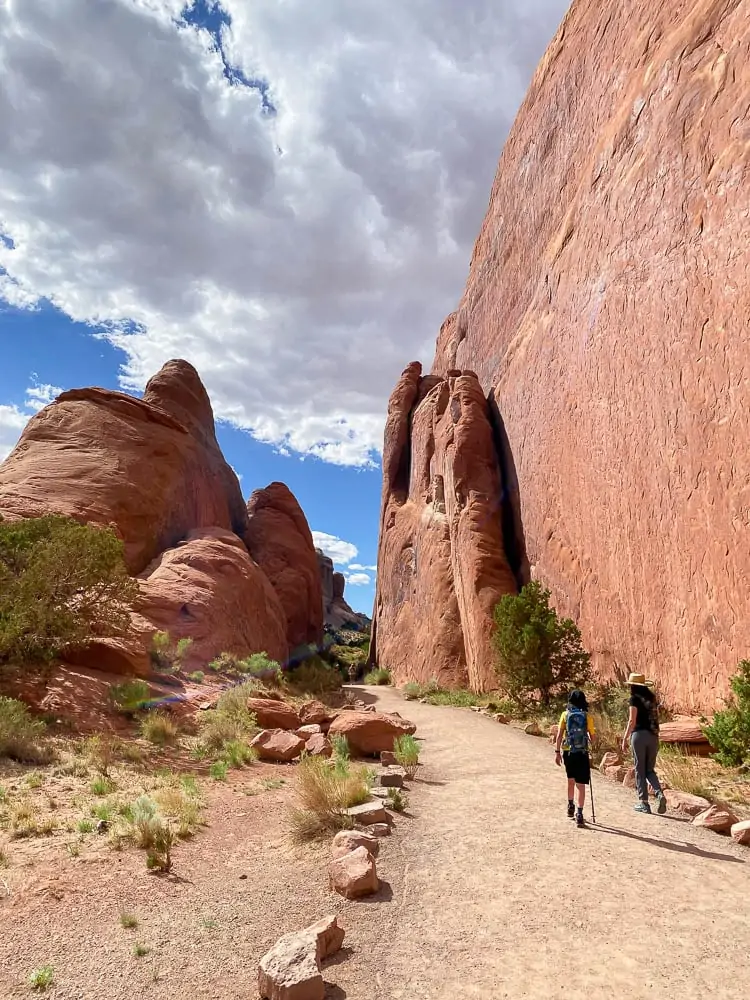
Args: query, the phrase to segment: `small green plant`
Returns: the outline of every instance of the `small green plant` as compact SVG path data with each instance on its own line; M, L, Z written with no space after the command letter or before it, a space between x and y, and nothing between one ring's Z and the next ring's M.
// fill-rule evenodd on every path
M223 782L227 780L228 769L229 765L224 760L220 760L213 763L210 768L210 775L214 780Z
M211 917L202 917L199 922L202 927L209 930L216 930L219 926L218 922L215 918Z
M41 832L39 825L37 809L33 801L23 798L11 808L8 817L8 828L11 839L23 839L37 835Z
M250 763L256 760L258 756L257 751L242 740L236 740L225 743L222 750L221 759L231 768L241 768Z
M418 700L422 696L421 693L422 689L421 685L415 682L409 682L401 688L403 697L408 701Z
M136 957L144 957L149 954L150 950L148 947L140 943L136 942L133 948L133 952Z
M257 695L257 690L252 682L236 685L224 691L217 701L216 711L219 715L236 723L240 731L247 734L254 734L257 730L257 720L255 716L248 708L248 699Z
M100 796L105 796L111 794L116 788L115 782L110 778L103 775L98 775L91 783L90 790L93 795Z
M41 787L44 781L43 776L37 771L28 773L25 780L27 785L30 789L37 789Z
M341 773L347 773L350 761L350 749L348 741L345 736L338 734L334 734L329 738L332 745L332 759L337 770Z
M406 772L408 778L413 779L417 772L419 766L420 746L419 742L413 735L407 734L403 734L394 741L394 754L399 765L403 767Z
M531 581L522 588L519 595L505 595L495 607L493 641L497 657L496 668L500 684L510 698L523 706L537 701L546 709L573 687L582 687L590 678L590 656L583 648L579 629L571 619L560 618L549 603L551 594L537 581Z
M51 759L50 749L43 745L43 738L46 728L43 722L32 717L26 705L16 699L0 696L0 758L7 758L26 763L44 763ZM0 579L0 589L2 584Z
M388 793L387 804L390 809L395 812L401 813L405 812L408 807L408 799L401 789L395 788L389 788Z
M153 634L151 643L150 658L155 670L162 673L175 674L180 671L182 662L192 646L193 640L189 638L183 638L175 642L167 631L158 631Z
M150 687L144 680L130 680L119 684L110 686L110 698L117 710L126 715L133 715L146 707L150 699Z
M29 979L29 984L32 990L40 992L44 992L53 984L54 978L54 969L52 965L45 965L31 972Z
M107 777L120 749L120 742L107 734L98 734L90 737L85 741L84 751L92 767L100 774Z
M198 684L202 684L205 680L205 673L202 671L194 671L188 675L189 680L193 682Z
M737 672L731 683L731 693L726 703L726 708L715 713L710 723L705 719L701 720L703 731L715 751L714 758L722 765L728 767L738 766L750 760L750 658L739 662Z
M169 824L162 824L156 834L153 846L147 851L146 865L149 870L167 873L171 871L172 864L171 849L174 843L174 833Z
M92 820L84 818L78 821L76 828L80 834L84 834L91 833L94 829L95 825Z
M139 924L137 917L131 913L124 910L120 912L120 917L119 917L121 926L126 929L136 929Z
M164 820L155 801L150 796L142 795L132 805L132 836L137 846L147 851L146 865L149 869L167 872L171 871L171 851L174 841L174 833L170 824Z
M177 740L180 731L175 721L166 711L156 710L147 713L140 723L141 735L154 745L162 747L174 744Z
M364 675L364 683L367 685L379 685L381 686L390 685L391 681L391 673L386 669L382 668L378 668Z
M102 802L92 807L92 814L97 820L107 822L111 821L114 810L113 804L106 802Z
M159 811L173 823L176 834L181 840L193 836L201 821L201 806L200 795L197 785L192 777L188 776L175 783L169 784L154 793L154 798Z
M265 790L274 790L283 787L285 783L284 779L269 779L264 779L261 783Z

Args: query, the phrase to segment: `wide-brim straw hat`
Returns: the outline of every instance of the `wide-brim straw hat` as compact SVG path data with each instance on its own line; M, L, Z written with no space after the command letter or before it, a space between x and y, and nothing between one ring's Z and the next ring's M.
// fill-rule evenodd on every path
M626 683L629 685L651 686L652 682L646 679L645 675L638 673L631 673Z

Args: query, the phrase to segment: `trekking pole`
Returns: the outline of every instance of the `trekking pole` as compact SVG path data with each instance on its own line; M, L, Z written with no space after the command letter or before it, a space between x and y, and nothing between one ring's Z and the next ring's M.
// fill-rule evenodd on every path
M590 792L590 796L592 816L592 822L595 826L596 822L595 815L595 807L593 791L593 778L590 772L590 786L589 784Z

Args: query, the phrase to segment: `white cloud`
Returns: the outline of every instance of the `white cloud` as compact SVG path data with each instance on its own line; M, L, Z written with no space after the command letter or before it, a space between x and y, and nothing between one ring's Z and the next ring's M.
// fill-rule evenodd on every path
M61 387L45 383L39 383L35 375L33 378L33 384L26 389L26 396L25 405L28 410L38 411L53 401L63 390Z
M315 547L322 551L332 559L335 564L340 565L348 565L358 554L358 549L353 543L345 541L337 537L324 532L316 531L312 531L312 535Z
M372 566L357 564L359 563L351 563L348 568L353 571L362 571L367 572L376 573L377 567L373 565Z
M371 584L371 578L367 573L359 572L345 574L347 584L354 586L366 586Z
M179 22L181 0L7 0L0 4L0 148L0 297L27 308L45 296L74 319L91 323L126 353L123 386L137 389L168 357L187 357L202 372L218 415L280 449L343 464L365 464L381 446L386 398L406 361L430 355L439 324L459 298L504 136L542 52L569 0L416 0L406 4L376 0L222 0L232 25L223 27L224 57L206 31ZM267 97L278 113L265 114L259 90L227 82L224 58L248 78L268 80Z
M18 438L31 415L24 412L15 405L0 404L0 463L4 460L15 445Z

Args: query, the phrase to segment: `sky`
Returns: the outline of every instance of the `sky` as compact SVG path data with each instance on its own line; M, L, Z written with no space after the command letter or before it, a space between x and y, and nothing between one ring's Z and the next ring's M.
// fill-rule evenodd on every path
M193 0L0 0L0 460L10 451L28 418L63 389L93 384L139 394L150 376L169 358L182 357L196 365L213 401L221 447L240 477L245 496L274 480L286 481L304 508L316 540L348 578L346 596L353 608L370 613L374 597L382 438L387 400L401 370L414 359L430 364L439 325L460 297L503 143L534 70L568 6L563 0Z

